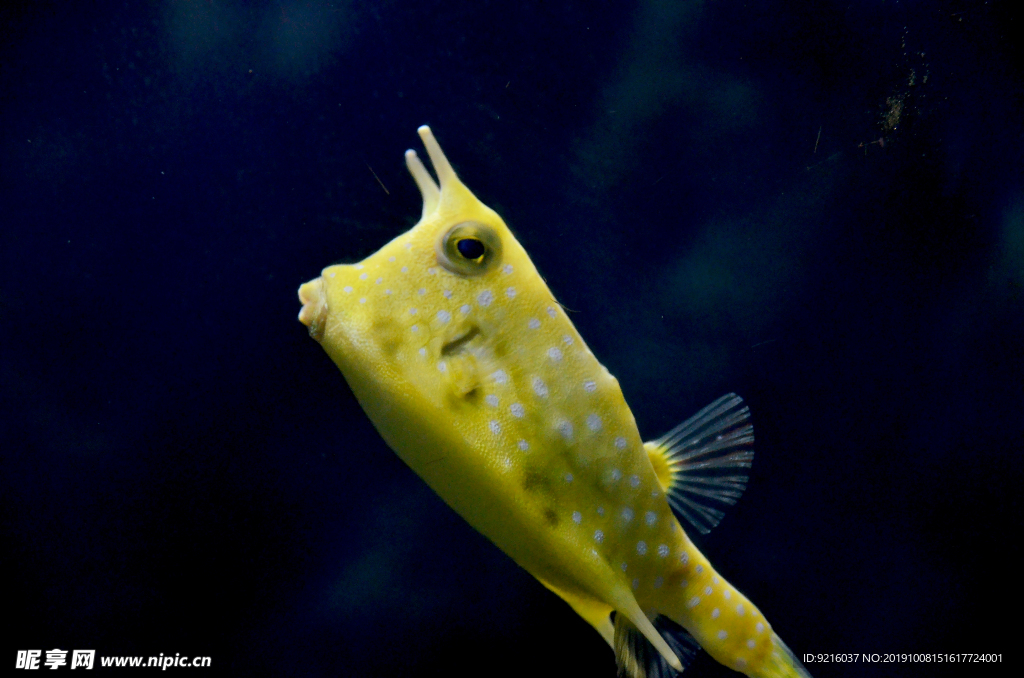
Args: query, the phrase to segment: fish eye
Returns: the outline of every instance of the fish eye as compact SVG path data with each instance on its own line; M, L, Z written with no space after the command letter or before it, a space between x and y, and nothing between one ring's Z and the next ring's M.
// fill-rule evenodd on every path
M479 260L485 253L485 248L483 244L480 240L473 238L464 238L459 240L456 245L456 249L465 259L472 260Z
M480 275L492 269L501 258L502 249L501 240L494 228L478 222L466 221L452 227L439 239L436 250L438 261L445 269L457 274L471 276Z

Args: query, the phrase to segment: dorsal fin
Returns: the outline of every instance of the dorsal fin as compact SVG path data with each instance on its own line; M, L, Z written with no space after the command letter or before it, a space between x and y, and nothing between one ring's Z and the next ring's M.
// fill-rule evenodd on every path
M728 394L715 401L657 440L645 443L645 447L672 508L704 534L719 523L725 513L714 504L734 505L745 489L748 475L741 470L751 468L754 437L748 408L737 394Z
M672 678L680 673L673 668L650 642L625 615L614 613L614 648L618 670L618 678ZM679 659L684 670L692 661L700 647L696 640L683 628L664 616L657 616L653 621L653 625Z

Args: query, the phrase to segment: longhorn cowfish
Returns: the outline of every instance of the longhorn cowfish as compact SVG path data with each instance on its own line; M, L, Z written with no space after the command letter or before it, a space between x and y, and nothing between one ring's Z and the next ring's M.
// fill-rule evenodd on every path
M715 571L678 522L676 512L703 533L721 520L721 505L734 503L744 488L752 458L753 433L748 409L736 395L725 395L660 439L644 443L616 379L595 358L506 224L459 180L428 127L418 129L438 179L436 183L413 149L405 153L406 164L423 197L422 218L411 228L359 263L333 265L299 288L300 320L342 371L356 397L385 441L442 499L553 592L560 596L613 647L620 675L638 678L680 672L700 646L724 665L753 677L809 676L754 604Z

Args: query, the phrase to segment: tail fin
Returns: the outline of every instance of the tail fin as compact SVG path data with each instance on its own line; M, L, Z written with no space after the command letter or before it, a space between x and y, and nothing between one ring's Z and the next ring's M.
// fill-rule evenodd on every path
M757 678L811 678L810 674L800 661L777 635L773 633L772 638L774 649L764 661L756 674Z

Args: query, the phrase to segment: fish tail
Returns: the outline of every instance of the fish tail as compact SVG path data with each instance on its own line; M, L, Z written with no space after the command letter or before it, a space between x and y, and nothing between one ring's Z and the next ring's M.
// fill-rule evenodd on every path
M811 678L810 674L800 661L777 635L772 632L772 639L773 647L757 669L747 675L758 678Z

